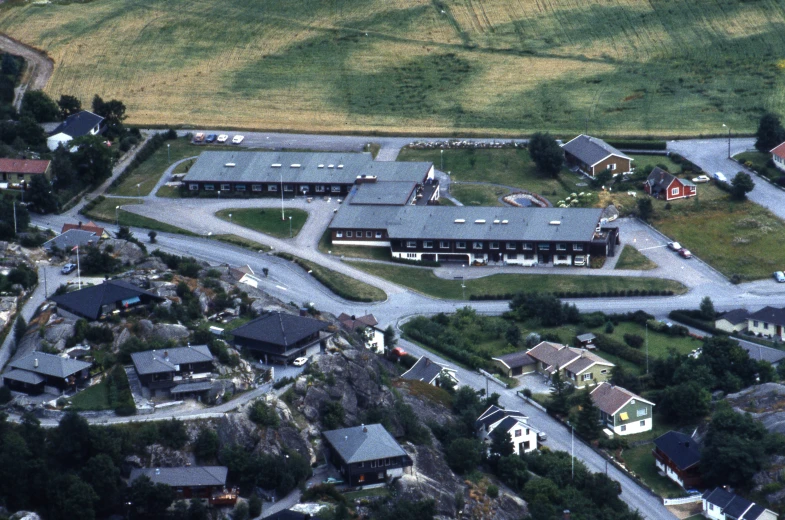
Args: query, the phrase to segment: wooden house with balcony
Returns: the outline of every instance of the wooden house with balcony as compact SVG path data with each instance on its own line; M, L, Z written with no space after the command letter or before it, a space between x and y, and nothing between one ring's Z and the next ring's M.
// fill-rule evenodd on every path
M199 395L210 390L213 367L213 357L207 345L192 346L162 350L153 350L131 353L132 361L141 384L153 394L160 393L168 393L182 397L188 395Z
M140 478L147 478L154 484L163 484L171 487L175 495L175 500L182 500L195 498L208 500L211 505L224 506L232 506L236 503L239 491L235 488L227 488L227 481L228 468L223 466L185 466L185 467L153 468L135 468L130 471L129 485Z
M321 351L327 340L333 333L327 332L329 324L318 319L279 312L269 312L232 331L235 346L251 352L268 362L287 364L300 357L308 357Z

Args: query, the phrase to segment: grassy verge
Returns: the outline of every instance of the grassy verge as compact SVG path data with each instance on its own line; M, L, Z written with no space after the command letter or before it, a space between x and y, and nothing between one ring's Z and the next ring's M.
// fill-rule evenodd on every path
M355 246L335 245L331 243L330 236L330 230L326 229L320 240L318 246L319 251L337 256L342 256L377 260L390 261L392 258L389 247L369 247Z
M654 457L651 452L653 448L653 444L645 444L636 447L623 450L622 455L625 465L643 481L647 485L659 495L666 498L674 498L686 496L686 493L676 484L666 477L660 476L655 465Z
M180 198L180 188L171 186L164 186L166 185L160 187L156 194L157 197L168 198Z
M223 242L245 248L254 251L271 251L270 247L259 243L249 239L232 234L222 234L220 235L211 235L210 238Z
M616 264L615 269L651 270L657 267L657 264L652 261L632 246L628 245L625 245Z
M184 234L190 236L196 236L196 234L178 227L149 218L122 210L122 205L143 204L142 199L114 199L98 197L95 204L89 204L82 210L82 214L92 219L117 224L124 226L137 227L164 232ZM117 205L120 209L116 210Z
M687 288L675 281L651 278L598 276L520 274L498 274L482 278L465 280L465 298L512 293L520 291L553 293L564 292L584 292L591 291L599 293L620 290L670 290L677 294L685 293ZM356 268L427 295L445 299L464 299L464 292L460 281L437 278L430 269L417 268L360 262L348 262Z
M384 291L363 282L361 282L343 274L286 253L278 253L277 255L281 257L295 262L308 272L321 283L331 291L340 297L351 301L370 302L386 300L387 296Z
M637 172L648 166L656 166L665 167L666 170L672 173L676 173L681 171L681 166L672 161L668 156L664 155L628 155L634 160L633 165Z
M499 197L509 194L510 190L501 187L481 185L457 184L452 184L450 188L450 194L466 206L505 206L499 201Z
M216 216L226 221L230 221L230 213L232 223L279 238L287 238L297 235L305 223L308 217L308 212L297 209L285 209L285 219L281 220L281 213L276 210L252 208L231 208L217 212Z
M758 152L744 152L733 157L736 158L735 159L748 167L752 169L760 175L772 180L776 179L783 175L782 172L773 166L768 166L771 162L771 155L769 154Z
M85 411L107 410L110 409L108 386L104 380L80 392L70 399L72 409L76 410Z

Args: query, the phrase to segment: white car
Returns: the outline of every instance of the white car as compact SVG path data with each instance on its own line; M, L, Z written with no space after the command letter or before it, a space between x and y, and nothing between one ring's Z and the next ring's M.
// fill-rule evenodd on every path
M232 142L234 144L239 144L243 142L244 138L244 136L238 134L233 137Z
M302 366L306 364L309 358L305 357L299 357L294 360L293 363L294 366Z
M585 256L581 255L578 255L574 257L574 266L586 266L586 261Z
M726 176L721 172L717 172L713 174L713 178L718 181L727 182L728 182L728 180Z
M228 139L228 135L224 134L222 134L217 137L217 142L220 143L225 143Z
M668 245L668 247L674 251L680 251L683 247L677 242L670 242Z
M777 282L781 283L785 283L785 272L781 271L778 271L774 273L774 277Z
M710 181L710 178L706 175L700 175L700 176L693 178L692 181L694 183L706 183Z

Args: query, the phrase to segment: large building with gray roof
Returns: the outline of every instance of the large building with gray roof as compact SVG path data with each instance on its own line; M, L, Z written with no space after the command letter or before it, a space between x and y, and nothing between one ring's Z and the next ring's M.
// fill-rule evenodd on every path
M175 394L199 394L210 390L212 372L214 368L212 355L207 345L186 346L161 350L151 350L132 353L131 358L140 382L145 387L152 392L161 391L168 391Z
M39 394L45 391L57 394L63 391L73 389L89 380L90 363L56 355L36 351L9 363L10 370L3 374L4 383L9 389L33 395Z

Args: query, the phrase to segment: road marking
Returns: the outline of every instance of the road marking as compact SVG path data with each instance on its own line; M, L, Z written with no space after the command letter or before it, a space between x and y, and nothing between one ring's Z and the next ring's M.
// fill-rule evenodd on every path
M289 290L287 288L280 285L276 285L277 288L285 291Z
M663 245L653 246L651 247L639 249L639 251L643 251L653 249L659 248L663 248L667 247L667 244Z

